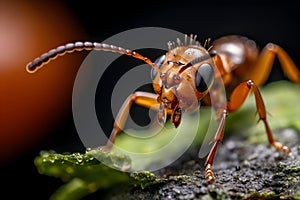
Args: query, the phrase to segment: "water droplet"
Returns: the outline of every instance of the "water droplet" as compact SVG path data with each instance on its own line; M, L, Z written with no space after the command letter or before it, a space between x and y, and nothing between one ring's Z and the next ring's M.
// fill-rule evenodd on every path
M83 160L83 156L81 154L77 153L76 152L75 156L78 162L81 163Z
M129 171L131 168L131 164L127 163L126 163L122 166L121 170L127 172L125 171Z
M86 151L87 152L91 151L91 148L87 148Z

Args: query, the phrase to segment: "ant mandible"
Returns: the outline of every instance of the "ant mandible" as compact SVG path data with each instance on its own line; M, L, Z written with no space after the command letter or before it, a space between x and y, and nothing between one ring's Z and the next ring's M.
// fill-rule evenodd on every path
M67 53L84 50L97 50L115 52L139 59L152 66L151 76L155 93L141 92L135 92L125 101L115 120L111 134L106 146L104 146L104 150L110 150L116 138L122 131L130 108L133 103L149 108L156 108L158 120L161 124L165 123L168 115L175 127L180 126L182 113L197 109L198 102L203 101L208 104L213 101L215 102L213 106L216 111L216 118L219 122L219 126L215 134L213 145L207 157L205 164L205 174L206 180L210 183L214 182L215 178L212 168L213 162L217 149L218 145L223 139L226 117L230 113L236 111L244 102L251 91L253 92L255 99L257 112L260 119L264 124L269 144L274 147L279 151L284 151L288 156L290 153L290 149L279 142L275 141L273 137L272 132L267 121L267 114L263 99L258 88L265 83L271 71L275 55L279 60L284 72L291 81L300 84L300 72L288 54L279 46L269 42L260 52L255 42L245 37L236 35L224 36L214 41L209 45L210 39L206 40L203 46L196 40L196 36L192 36L187 40L187 35L184 42L179 41L169 43L169 51L165 54L161 55L154 63L149 59L133 51L119 47L102 43L92 42L77 42L64 45L50 51L37 58L32 62L27 65L27 71L32 73L50 61ZM218 90L220 84L224 84L226 89L226 93L230 98L225 100L219 95ZM195 93L197 101L189 96Z

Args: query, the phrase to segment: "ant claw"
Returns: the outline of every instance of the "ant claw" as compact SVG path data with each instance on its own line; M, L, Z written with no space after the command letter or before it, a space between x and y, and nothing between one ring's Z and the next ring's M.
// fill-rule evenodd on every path
M289 147L285 146L278 142L274 142L273 144L272 142L272 146L273 146L280 152L284 151L287 156L291 156L291 151Z
M206 173L205 177L208 183L213 183L215 181L215 177L213 172L212 169L212 165L211 164L207 164L206 169Z
M291 156L292 154L292 153L289 147L285 146L282 147L282 148L284 152L285 152L287 156Z

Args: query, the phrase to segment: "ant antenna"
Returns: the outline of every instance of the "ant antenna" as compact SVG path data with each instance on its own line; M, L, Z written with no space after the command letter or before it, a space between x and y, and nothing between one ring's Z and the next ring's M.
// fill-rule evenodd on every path
M179 73L181 73L186 69L194 65L195 64L196 64L205 60L207 60L215 56L217 53L216 51L213 51L209 52L209 53L195 59L191 61L184 66L179 70Z
M75 51L80 51L85 50L90 51L94 50L103 51L116 52L114 53L124 54L135 58L141 60L150 65L160 74L162 74L161 73L157 65L156 65L149 59L133 51L112 45L107 44L103 43L93 42L77 42L73 43L69 43L65 45L60 46L45 53L31 62L27 64L26 69L29 73L33 73L35 72L44 65L60 56L62 56L66 54L67 53L71 53Z

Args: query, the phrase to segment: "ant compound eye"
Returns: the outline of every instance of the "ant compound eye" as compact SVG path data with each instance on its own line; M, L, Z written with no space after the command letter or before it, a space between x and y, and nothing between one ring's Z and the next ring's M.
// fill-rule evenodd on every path
M162 55L155 60L154 64L158 66L158 68L162 68L161 67L165 60L166 55L164 54ZM152 67L151 74L151 79L154 80L157 74L157 71L153 68Z
M196 87L199 92L205 92L209 88L212 83L214 79L214 72L212 66L209 64L205 64L207 63L203 64L198 68L197 73L195 79L196 83Z

